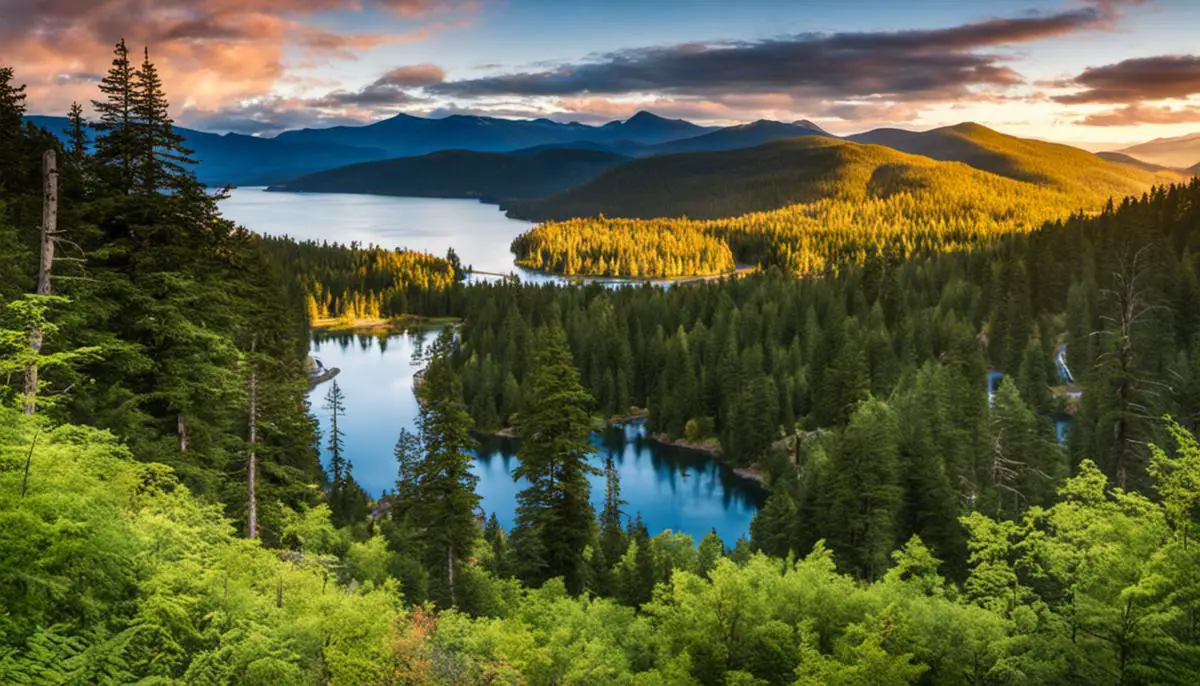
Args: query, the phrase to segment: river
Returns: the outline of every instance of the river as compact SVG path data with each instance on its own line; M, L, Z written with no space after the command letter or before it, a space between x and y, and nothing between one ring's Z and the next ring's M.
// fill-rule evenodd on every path
M390 248L403 247L443 256L453 246L464 263L486 272L516 273L525 281L560 282L561 278L515 267L509 247L512 239L532 224L508 218L494 206L471 200L415 198L336 194L268 193L256 188L238 188L221 204L225 216L259 233L347 243L354 241ZM745 533L764 496L760 488L707 455L643 440L644 428L634 425L592 436L597 467L610 455L620 475L625 511L631 518L640 512L653 534L668 528L692 535L697 540L714 528L730 546ZM384 337L349 335L313 340L312 353L327 366L342 370L337 379L346 396L347 414L341 421L355 478L374 497L393 487L397 468L391 452L401 427L412 429L418 406L412 393L413 352L421 345L422 334L401 334ZM516 464L514 443L509 440L485 439L472 467L480 478L478 490L487 513L495 512L503 525L511 525L519 485L510 476ZM322 385L311 395L312 407L326 436L329 419L321 404L328 385ZM592 478L592 499L598 505L605 491L602 477Z

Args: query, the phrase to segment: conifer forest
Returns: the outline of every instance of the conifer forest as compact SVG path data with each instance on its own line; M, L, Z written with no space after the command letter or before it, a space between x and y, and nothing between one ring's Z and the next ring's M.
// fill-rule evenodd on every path
M562 153L548 172L525 147L569 143L494 124L489 132L521 143L479 143L471 175L502 165L505 213L534 222L512 232L511 276L472 268L469 243L438 251L366 241L333 223L321 235L262 233L229 217L230 187L202 180L204 141L175 123L191 94L169 91L154 48L122 41L67 119L36 118L35 80L0 60L0 684L416 685L1129 685L1200 684L1200 180L1178 165L1136 164L968 124L931 132L922 144L819 133L663 154L629 122L557 132L604 162L578 168ZM648 441L698 452L762 488L763 499L742 537L695 536L652 524L613 461L594 458L594 430L626 423L644 428ZM372 410L347 379L312 360L312 337L327 330L388 334L425 330L411 386L384 391L415 396L415 420L387 422L395 449L379 456L354 449L354 414ZM497 435L514 443L512 512L488 511L474 462L481 441ZM382 494L355 480L367 462L396 475ZM337 175L346 184L384 171L350 166ZM351 147L350 125L320 155ZM293 137L317 147L314 128ZM396 213L394 230L416 230Z

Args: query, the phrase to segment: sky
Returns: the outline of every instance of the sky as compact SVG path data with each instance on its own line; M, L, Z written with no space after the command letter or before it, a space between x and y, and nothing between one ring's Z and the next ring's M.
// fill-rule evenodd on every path
M469 114L596 123L627 118L641 109L707 124L808 119L839 135L885 126L920 130L972 120L1008 133L1101 149L1200 131L1200 0L32 0L0 0L0 66L14 66L18 82L27 83L31 113L62 114L73 100L88 103L111 60L113 44L122 37L140 58L145 47L161 71L177 123L202 130L267 135L294 128L366 123L403 113L422 116Z

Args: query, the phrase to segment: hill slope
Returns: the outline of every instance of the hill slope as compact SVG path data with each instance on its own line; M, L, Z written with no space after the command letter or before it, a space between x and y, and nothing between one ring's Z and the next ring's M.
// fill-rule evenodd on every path
M923 132L915 132L896 129L878 129L849 137L851 141L880 145L942 161L958 161L979 169L1017 180L1053 187L1083 198L1121 196L1140 192L1150 185L1175 182L1183 178L1172 170L1148 170L1143 167L1115 162L1071 146L1010 136L974 123L965 123Z
M1116 151L1144 161L1170 167L1182 168L1200 165L1200 133L1195 133L1184 136L1169 138L1160 138Z
M1140 160L1120 152L1108 151L1101 151L1094 153L1099 157L1108 161L1138 168L1147 171L1156 173L1160 172L1171 173L1178 173L1180 170Z
M512 154L456 150L357 164L307 175L288 182L271 190L314 192L354 193L422 197L470 197L493 200L538 198L558 193L586 182L602 172L628 159L620 155L596 150L545 149L534 153Z
M199 180L207 185L268 185L320 170L384 157L386 153L380 149L356 147L336 144L313 143L300 145L278 140L235 134L215 134L176 126L198 163L194 170ZM64 139L68 121L66 117L35 115L25 119ZM95 134L89 131L89 141Z
M874 132L872 138L888 141L891 145L868 145L822 136L803 136L752 148L718 152L671 155L636 160L609 171L580 187L542 201L513 204L512 214L521 218L546 219L602 215L626 217L688 216L698 218L728 217L827 198L848 198L877 193L881 188L928 189L958 195L954 183L995 183L1007 193L1021 191L1037 195L1031 201L1049 200L1071 209L1098 207L1110 197L1142 192L1154 184L1182 180L1183 174L1172 170L1152 171L1108 161L1076 148L1015 139L977 126L967 131L927 132L933 135L894 131ZM961 157L962 166L936 159ZM898 151L899 146L912 149L914 154Z
M1160 175L1094 158L1087 163L1105 172L1104 183L1083 187L1071 177L1049 177L1043 184L1009 178L958 162L945 162L884 147L819 136L803 136L750 149L638 159L610 170L587 184L545 200L514 204L509 213L517 217L550 220L514 240L513 248L523 266L574 274L677 276L695 268L695 248L715 238L729 245L739 262L780 265L796 273L810 274L879 257L892 261L922 252L961 249L1014 232L1025 232L1079 210L1099 210L1113 186L1139 193L1151 187ZM710 248L697 273L727 272L731 263ZM1028 162L1029 158L1011 157L1011 161Z

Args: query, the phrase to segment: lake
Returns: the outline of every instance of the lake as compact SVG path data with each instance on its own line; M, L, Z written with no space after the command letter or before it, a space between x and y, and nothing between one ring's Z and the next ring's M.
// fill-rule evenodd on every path
M644 426L631 425L593 435L592 463L601 469L607 456L612 458L620 478L624 510L631 518L640 512L653 535L667 528L689 534L697 541L714 528L729 546L748 531L750 522L765 496L758 485L734 474L731 469L704 454L644 440ZM360 334L331 334L315 337L311 354L326 366L342 370L336 378L345 395L346 414L340 421L355 479L374 497L393 489L397 471L392 451L401 427L413 430L418 405L413 394L414 353L437 334L431 331L380 336ZM514 440L484 437L473 464L484 510L495 514L506 529L512 524L517 492L523 487L511 477L517 463ZM329 383L317 387L311 395L312 409L320 422L323 437L328 435L329 413L322 408ZM600 506L604 492L604 478L591 477L593 505ZM327 465L328 455L322 445L322 459Z
M231 190L230 197L220 204L225 217L261 234L329 242L372 244L387 248L405 248L444 257L452 246L464 264L481 271L503 274L516 272L523 281L558 281L559 277L515 266L510 246L513 239L533 226L531 222L509 219L496 206L469 199L416 198L346 194L267 192L261 188L246 187Z
M492 280L499 275L516 274L524 283L564 283L564 277L517 266L510 247L512 240L534 226L532 222L510 219L496 206L469 199L418 198L351 194L267 192L261 187L234 188L220 206L224 216L260 234L328 242L371 244L390 249L404 248L444 257L452 246L464 265L487 274L471 275L470 279ZM628 279L612 277L573 277L571 281L596 282L612 288L648 282L667 287L682 280Z

